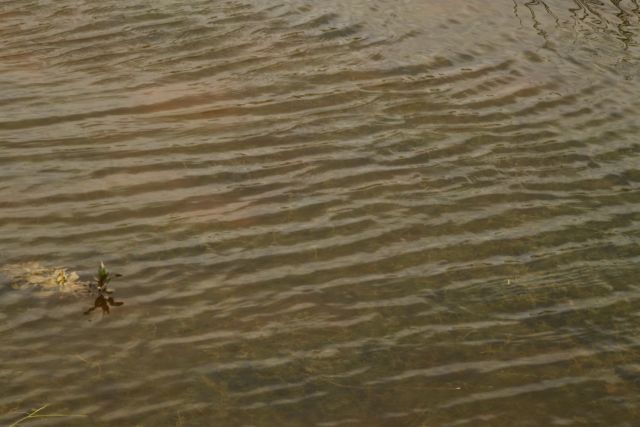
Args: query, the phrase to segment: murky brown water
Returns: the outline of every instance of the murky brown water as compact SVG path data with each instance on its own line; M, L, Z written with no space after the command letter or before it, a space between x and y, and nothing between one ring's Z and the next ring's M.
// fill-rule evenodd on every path
M35 294L0 282L0 424L7 425L47 403L41 414L72 414L84 416L24 420L24 425L99 426L636 426L640 417L640 45L640 7L636 1L411 0L287 1L5 1L0 2L0 264L35 261L91 275L101 260L123 276L112 283L124 303L109 314L82 315L93 301Z

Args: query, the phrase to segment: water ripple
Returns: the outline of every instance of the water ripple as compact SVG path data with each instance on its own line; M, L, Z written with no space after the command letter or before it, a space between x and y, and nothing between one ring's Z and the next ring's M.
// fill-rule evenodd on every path
M122 275L112 284L125 304L108 316L81 316L92 302L13 289L7 278L0 278L1 384L9 384L0 396L0 423L9 424L44 404L50 412L82 416L46 419L52 425L508 425L595 424L627 426L638 420L637 321L640 210L637 77L640 13L635 1L557 4L541 1L362 1L348 2L162 1L126 5L117 3L8 1L0 7L0 264L34 261L71 268L90 278L101 259Z

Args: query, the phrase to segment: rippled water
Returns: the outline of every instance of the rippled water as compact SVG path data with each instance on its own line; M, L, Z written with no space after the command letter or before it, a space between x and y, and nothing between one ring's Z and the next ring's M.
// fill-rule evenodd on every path
M0 264L34 261L91 274L101 260L123 276L112 283L124 305L106 315L82 313L93 301L54 295L45 297L0 282L0 424L11 424L32 410L48 404L40 413L82 416L24 420L29 425L100 426L526 426L569 425L635 426L640 418L640 74L640 7L636 0L492 1L469 0L229 1L3 1L0 5Z

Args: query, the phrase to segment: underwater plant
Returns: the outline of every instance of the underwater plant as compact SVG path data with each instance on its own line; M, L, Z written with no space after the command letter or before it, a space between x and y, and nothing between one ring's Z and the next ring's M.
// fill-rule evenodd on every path
M54 293L60 295L74 295L79 296L84 294L91 289L88 283L80 279L78 273L63 267L47 267L37 262L27 262L25 263L13 264L5 265L0 267L0 272L5 277L9 278L11 285L14 289L35 289L39 291Z
M108 287L113 278L122 275L110 273L102 261L98 268L97 275L90 281L81 279L77 272L71 271L64 267L48 267L36 261L0 266L0 280L4 277L8 278L12 288L23 290L34 290L36 295L45 296L57 296L61 298L67 296L81 297L96 296L93 307L83 313L88 314L97 308L101 308L103 314L110 312L110 307L121 306L123 302L115 301L112 295L114 291Z

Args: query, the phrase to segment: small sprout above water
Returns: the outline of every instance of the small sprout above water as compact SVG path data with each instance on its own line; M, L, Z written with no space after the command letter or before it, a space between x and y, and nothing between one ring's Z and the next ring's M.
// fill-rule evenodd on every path
M95 282L91 284L95 286L95 290L98 294L98 295L94 302L94 306L83 313L87 315L97 308L101 308L103 314L110 314L110 307L123 305L123 302L114 300L112 296L113 290L108 289L108 285L111 281L113 277L119 277L119 274L113 274L108 271L103 262L101 262L99 267L97 276L94 278Z
M96 278L95 278L98 291L108 293L112 293L112 291L107 290L107 286L111 281L113 276L106 268L102 261L98 269L98 274Z

